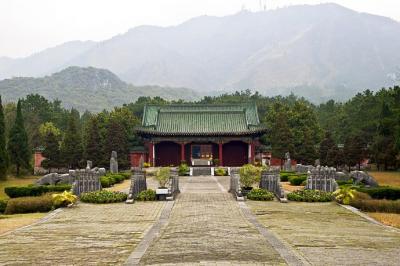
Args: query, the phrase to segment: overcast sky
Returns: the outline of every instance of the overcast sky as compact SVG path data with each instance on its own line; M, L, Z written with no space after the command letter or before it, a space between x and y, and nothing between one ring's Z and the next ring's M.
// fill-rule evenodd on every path
M70 40L93 40L98 41L107 39L115 35L123 33L133 27L144 24L166 26L179 24L188 19L201 15L209 15L222 16L235 13L244 8L253 11L259 11L264 0L123 0L0 0L0 56L17 57L23 57ZM266 0L267 10L297 4L315 4L327 2L334 2L358 11L386 16L400 21L400 0L336 0L331 1L317 0Z

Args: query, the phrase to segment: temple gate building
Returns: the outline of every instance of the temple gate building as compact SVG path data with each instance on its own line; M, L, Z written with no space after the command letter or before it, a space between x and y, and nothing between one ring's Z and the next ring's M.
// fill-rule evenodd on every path
M266 132L266 128L260 125L256 104L244 103L242 104L222 104L218 105L188 104L158 105L148 105L144 107L142 125L135 129L136 134L142 137L144 145L131 153L131 161L134 166L141 157L153 166L178 166L182 161L192 166L222 165L227 166L240 166L244 164L254 162L257 148L260 146L259 137Z

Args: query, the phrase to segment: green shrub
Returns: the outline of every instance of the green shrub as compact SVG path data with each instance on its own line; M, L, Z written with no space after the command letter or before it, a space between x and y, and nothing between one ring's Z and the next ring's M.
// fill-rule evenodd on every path
M47 212L53 209L53 202L52 195L50 194L45 194L40 196L34 197L23 197L13 198L8 201L7 206L3 214L31 213L38 212Z
M156 179L159 183L160 188L165 188L166 184L168 181L170 177L170 168L168 167L163 167L159 169L156 174Z
M274 194L264 189L258 188L253 188L247 195L247 199L253 200L264 201L270 201L274 199Z
M122 175L125 179L130 179L131 177L131 172L129 171L125 171L127 172L121 172L118 174Z
M226 176L227 174L227 170L225 168L219 167L217 168L216 168L214 172L216 176Z
M152 201L156 200L156 193L155 191L151 189L147 189L147 190L142 191L137 195L135 199L139 201Z
M8 200L0 200L0 214L4 213L5 210L7 205Z
M11 198L26 197L35 196L39 196L49 192L57 192L70 191L71 189L71 185L55 185L39 186L31 185L29 186L7 187L4 190L7 195Z
M280 177L281 182L287 182L289 177L289 174L286 173L282 174L281 172Z
M387 186L383 186L381 187L377 187L371 188L359 187L355 189L358 190L358 191L369 194L372 198L377 199L381 199L396 200L400 199L400 188Z
M350 205L361 210L361 211L370 212L374 212L395 213L400 213L400 200L387 200L383 199L379 200L375 199L368 199L364 200L356 199L350 202Z
M111 185L110 178L107 176L101 176L100 179L101 184L102 188L106 188L111 187L112 183Z
M353 185L353 181L351 180L343 181L345 180L338 180L336 181L339 186L347 186L351 185L349 186Z
M186 163L182 163L179 165L178 172L179 176L184 176L189 175L189 171L190 171L189 167Z
M102 191L96 191L92 192L84 193L80 196L80 200L83 202L92 203L100 203L98 204L105 203L109 203L122 202L126 200L127 198L127 194L120 192L116 192L104 190L100 190Z
M287 196L288 199L292 201L314 202L325 202L332 201L334 197L333 197L332 193L316 190L299 190L289 193Z
M336 201L342 204L349 205L351 201L352 200L354 199L356 195L355 194L356 191L353 189L349 187L343 187L333 192L333 196L334 196Z
M307 175L292 175L294 176L289 176L289 180L290 184L294 186L298 186L302 184L307 179Z
M260 179L261 169L251 164L246 164L241 167L239 172L240 176L240 182L242 186L243 187L247 188L252 187L257 181L258 183Z

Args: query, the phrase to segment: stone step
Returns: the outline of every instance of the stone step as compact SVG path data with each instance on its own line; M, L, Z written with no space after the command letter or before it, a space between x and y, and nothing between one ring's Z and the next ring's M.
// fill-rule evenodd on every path
M210 175L211 175L211 167L193 167L193 176Z

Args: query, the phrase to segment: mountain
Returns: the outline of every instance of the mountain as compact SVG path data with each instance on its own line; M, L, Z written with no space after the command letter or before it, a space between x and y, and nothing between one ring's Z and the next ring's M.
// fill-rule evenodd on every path
M39 94L49 99L60 99L65 107L69 108L73 107L81 111L90 110L88 111L98 112L104 109L110 110L115 106L117 106L134 101L141 96L159 96L168 99L179 99L194 100L199 98L198 94L190 89L153 86L134 86L123 81L113 73L107 70L90 67L85 68L77 67L69 67L61 71L41 78L22 77L7 79L0 81L0 93L5 101L15 101L29 94Z
M157 84L161 86L188 87L204 93L216 90L230 90L253 89L267 95L286 94L291 92L318 101L328 98L345 99L364 89L377 89L383 86L392 86L400 68L400 23L388 18L357 12L334 4L292 6L275 10L256 12L243 11L230 16L220 17L200 16L177 26L167 27L142 26L131 29L126 33L98 43L89 43L83 48L76 48L74 53L69 54L62 52L62 46L50 49L33 56L16 60L20 63L14 67L14 60L6 59L0 60L0 78L19 75L40 75L72 65L85 67L90 66L109 69L124 80L138 85L145 84ZM56 60L53 54L66 56Z

